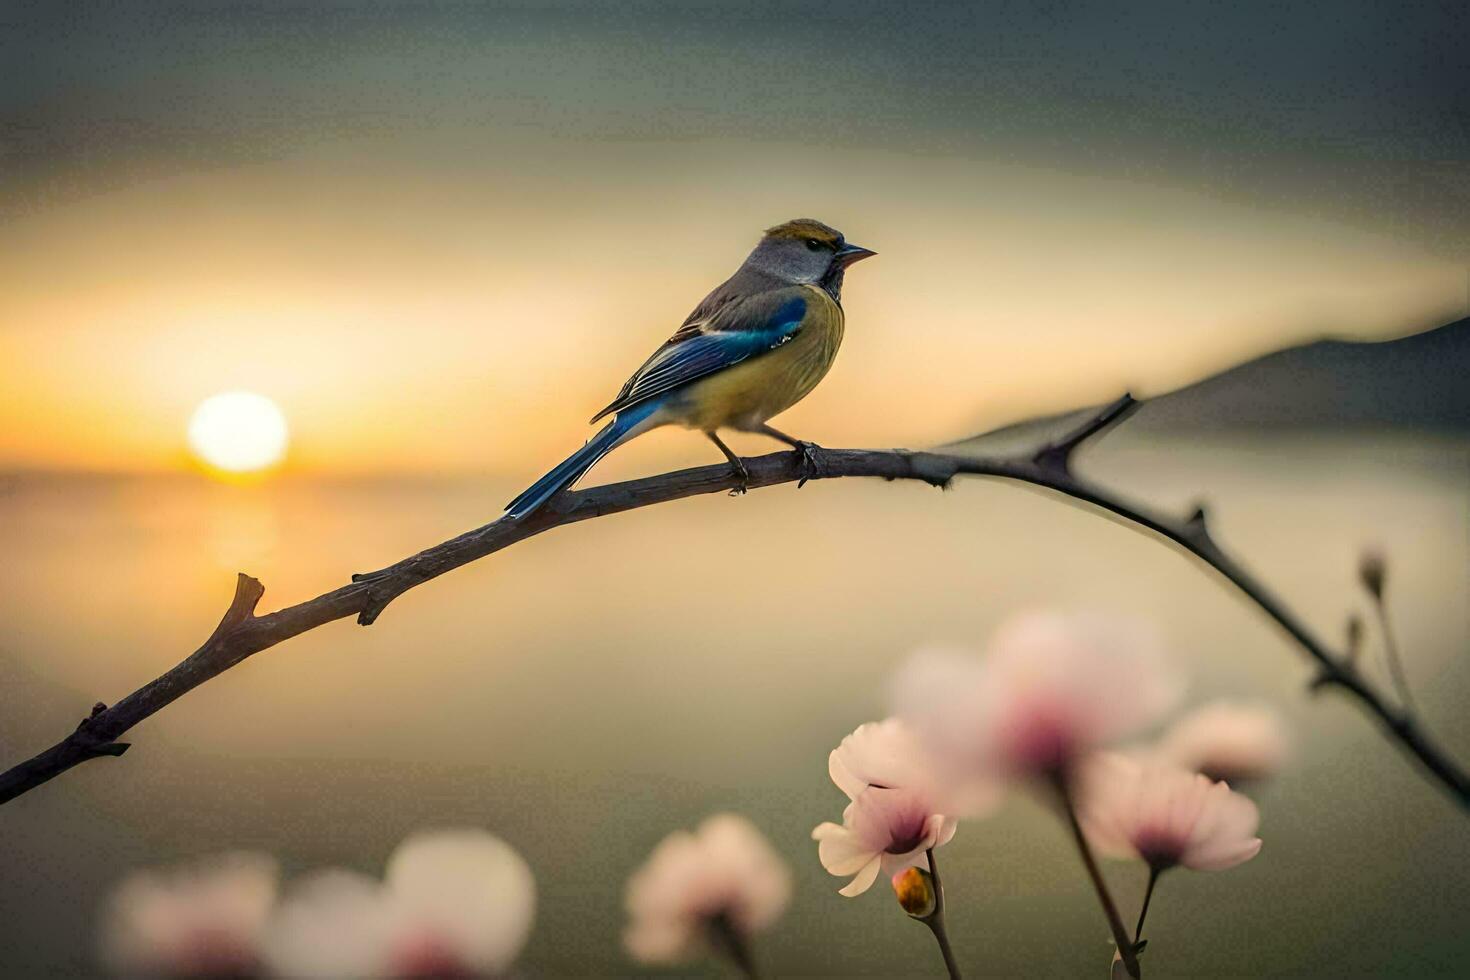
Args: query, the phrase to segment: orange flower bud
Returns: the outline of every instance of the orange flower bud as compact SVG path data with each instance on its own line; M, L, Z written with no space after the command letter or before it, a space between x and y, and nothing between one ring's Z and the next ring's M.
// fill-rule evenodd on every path
M937 905L937 897L933 883L933 877L928 871L915 867L911 867L894 875L891 882L899 904L909 916L925 920L935 912Z

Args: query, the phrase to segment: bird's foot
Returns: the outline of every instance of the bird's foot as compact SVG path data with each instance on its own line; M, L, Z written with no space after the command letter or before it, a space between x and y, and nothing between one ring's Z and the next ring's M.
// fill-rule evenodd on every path
M820 475L820 466L815 452L822 448L813 442L799 441L795 451L800 454L800 468L801 476L798 482L798 490L809 480Z
M748 492L750 475L745 466L741 463L732 461L732 470L738 481L737 485L729 491L729 496L736 497L744 495Z

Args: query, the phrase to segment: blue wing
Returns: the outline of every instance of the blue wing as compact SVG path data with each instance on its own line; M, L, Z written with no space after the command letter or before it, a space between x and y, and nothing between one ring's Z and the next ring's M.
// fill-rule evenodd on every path
M592 422L658 396L781 346L791 340L799 333L807 311L807 300L797 289L759 295L725 305L704 321L689 323L653 355L629 380L617 398L593 418Z

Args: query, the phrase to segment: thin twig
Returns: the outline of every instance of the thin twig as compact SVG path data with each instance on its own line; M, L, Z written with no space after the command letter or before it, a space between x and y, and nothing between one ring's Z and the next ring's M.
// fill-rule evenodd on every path
M1140 944L1142 931L1156 885L1161 874L1161 869L1151 864L1148 883L1135 930L1133 942L1136 950Z
M1129 940L1119 913L1078 819L1072 793L1065 776L1059 775L1055 782L1066 821L1109 925L1117 951L1129 976L1137 980L1142 976L1134 943Z
M733 489L738 479L724 463L563 494L523 520L499 519L310 600L259 617L252 613L264 590L256 580L241 574L230 610L204 645L175 667L111 707L99 710L59 743L0 775L1 804L94 757L121 754L125 747L116 741L127 731L180 696L254 654L323 624L354 615L363 626L373 623L396 597L442 574L553 528L659 503ZM1125 396L1069 435L1039 452L984 456L892 450L810 449L810 465L804 464L800 453L780 452L747 460L748 488L757 489L809 478L877 477L887 480L914 480L945 488L959 475L1003 478L1050 490L1172 541L1214 569L1277 623L1315 661L1318 671L1312 688L1336 687L1350 694L1414 760L1462 807L1470 808L1470 778L1432 742L1417 720L1387 703L1348 658L1333 653L1282 602L1217 546L1209 533L1203 509L1181 521L1139 506L1073 473L1069 460L1079 444L1120 420L1136 403Z
M1374 597L1373 601L1383 645L1384 656L1403 711L1410 716L1417 715L1417 710L1404 669L1395 633L1392 627L1384 598L1380 595Z
M961 980L961 975L950 943L945 920L945 896L932 846L925 851L935 893L935 907L933 912L920 920L930 929L940 949L950 980Z

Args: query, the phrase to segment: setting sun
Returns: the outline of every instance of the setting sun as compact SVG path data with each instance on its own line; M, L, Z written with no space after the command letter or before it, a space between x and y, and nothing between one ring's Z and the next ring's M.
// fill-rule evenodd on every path
M232 473L256 472L278 464L284 456L288 442L288 430L284 415L276 404L265 396L245 391L219 393L206 399L195 409L188 426L188 442L195 456L210 467Z

